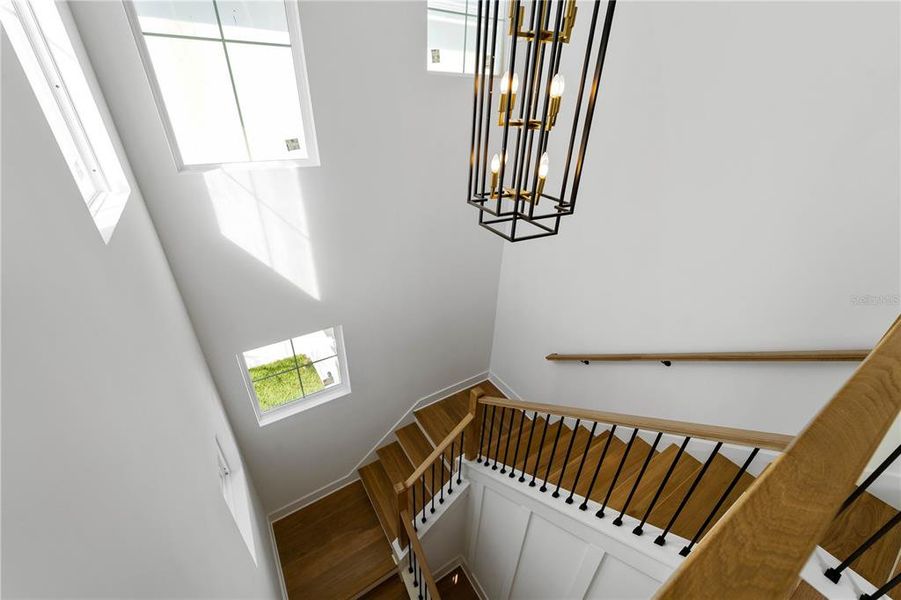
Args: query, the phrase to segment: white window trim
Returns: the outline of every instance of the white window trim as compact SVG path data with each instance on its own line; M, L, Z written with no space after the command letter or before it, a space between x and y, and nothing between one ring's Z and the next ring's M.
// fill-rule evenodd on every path
M304 50L298 3L291 0L285 0L286 15L292 52L305 142L307 147L307 158L198 164L185 164L182 158L154 68L148 51L135 7L131 0L122 0L130 25L166 135L176 168L180 172L203 172L218 169L224 166L249 170L285 167L320 167L320 160L313 113L311 94Z
M337 355L341 378L341 384L318 391L279 407L265 412L261 411L258 400L249 371L242 352L236 356L243 380L260 427L262 427L350 394L351 390L342 326L341 325L321 327L318 331L331 328L335 333Z
M109 243L131 191L118 151L112 140L109 122L101 111L102 98L94 81L70 13L64 3L23 0L0 0L0 19L71 172L81 195L105 243Z

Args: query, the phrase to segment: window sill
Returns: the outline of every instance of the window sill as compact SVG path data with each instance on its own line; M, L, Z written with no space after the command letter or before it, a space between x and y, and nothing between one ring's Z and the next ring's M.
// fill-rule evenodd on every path
M319 167L320 163L318 157L308 157L310 158L257 161L199 164L183 165L177 168L179 173L202 173L221 169L234 170L265 170L275 168L296 168Z
M351 390L349 383L344 383L332 388L318 392L309 396L264 413L257 412L257 417L260 428L331 401L350 394Z

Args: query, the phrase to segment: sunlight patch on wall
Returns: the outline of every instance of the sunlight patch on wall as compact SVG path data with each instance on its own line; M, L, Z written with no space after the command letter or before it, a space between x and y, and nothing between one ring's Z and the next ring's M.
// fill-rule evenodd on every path
M272 178L260 177L260 173L248 170L229 170L224 168L203 174L205 179L221 233L243 250L317 300L320 296L311 243L299 183L295 178Z

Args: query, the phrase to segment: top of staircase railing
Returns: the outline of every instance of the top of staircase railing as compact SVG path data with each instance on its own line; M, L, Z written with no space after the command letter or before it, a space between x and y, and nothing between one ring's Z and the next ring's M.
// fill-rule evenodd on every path
M663 419L549 404L516 401L508 399L483 396L479 398L478 402L486 405L510 408L585 420L630 427L662 433L693 437L739 445L779 451L785 450L794 438L789 435Z
M800 572L814 548L819 543L868 462L901 410L901 327L898 319L845 384L796 438L781 457L766 470L710 531L696 550L681 565L657 593L658 599L705 598L785 598L794 590Z
M418 588L419 592L418 597L424 600L440 600L440 594L432 572L427 563L424 550L411 526L412 519L407 509L400 510L402 527L410 541L410 549L407 568L413 577L414 587Z

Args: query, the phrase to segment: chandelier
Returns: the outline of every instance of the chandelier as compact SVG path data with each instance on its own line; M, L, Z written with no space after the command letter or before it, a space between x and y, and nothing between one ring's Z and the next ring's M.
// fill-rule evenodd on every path
M556 235L562 218L574 213L616 0L608 0L603 27L595 48L600 2L590 0L592 13L586 30L575 30L577 8L575 0L531 0L529 10L521 0L508 0L506 35L511 39L504 47L504 26L500 0L477 0L478 21L475 44L475 67L468 203L479 209L479 224L511 242ZM573 102L569 102L561 59L564 45L583 45L584 53L580 73L569 73L571 79L579 78ZM502 47L506 53L502 65L495 62ZM550 134L562 129L565 135L552 138Z

